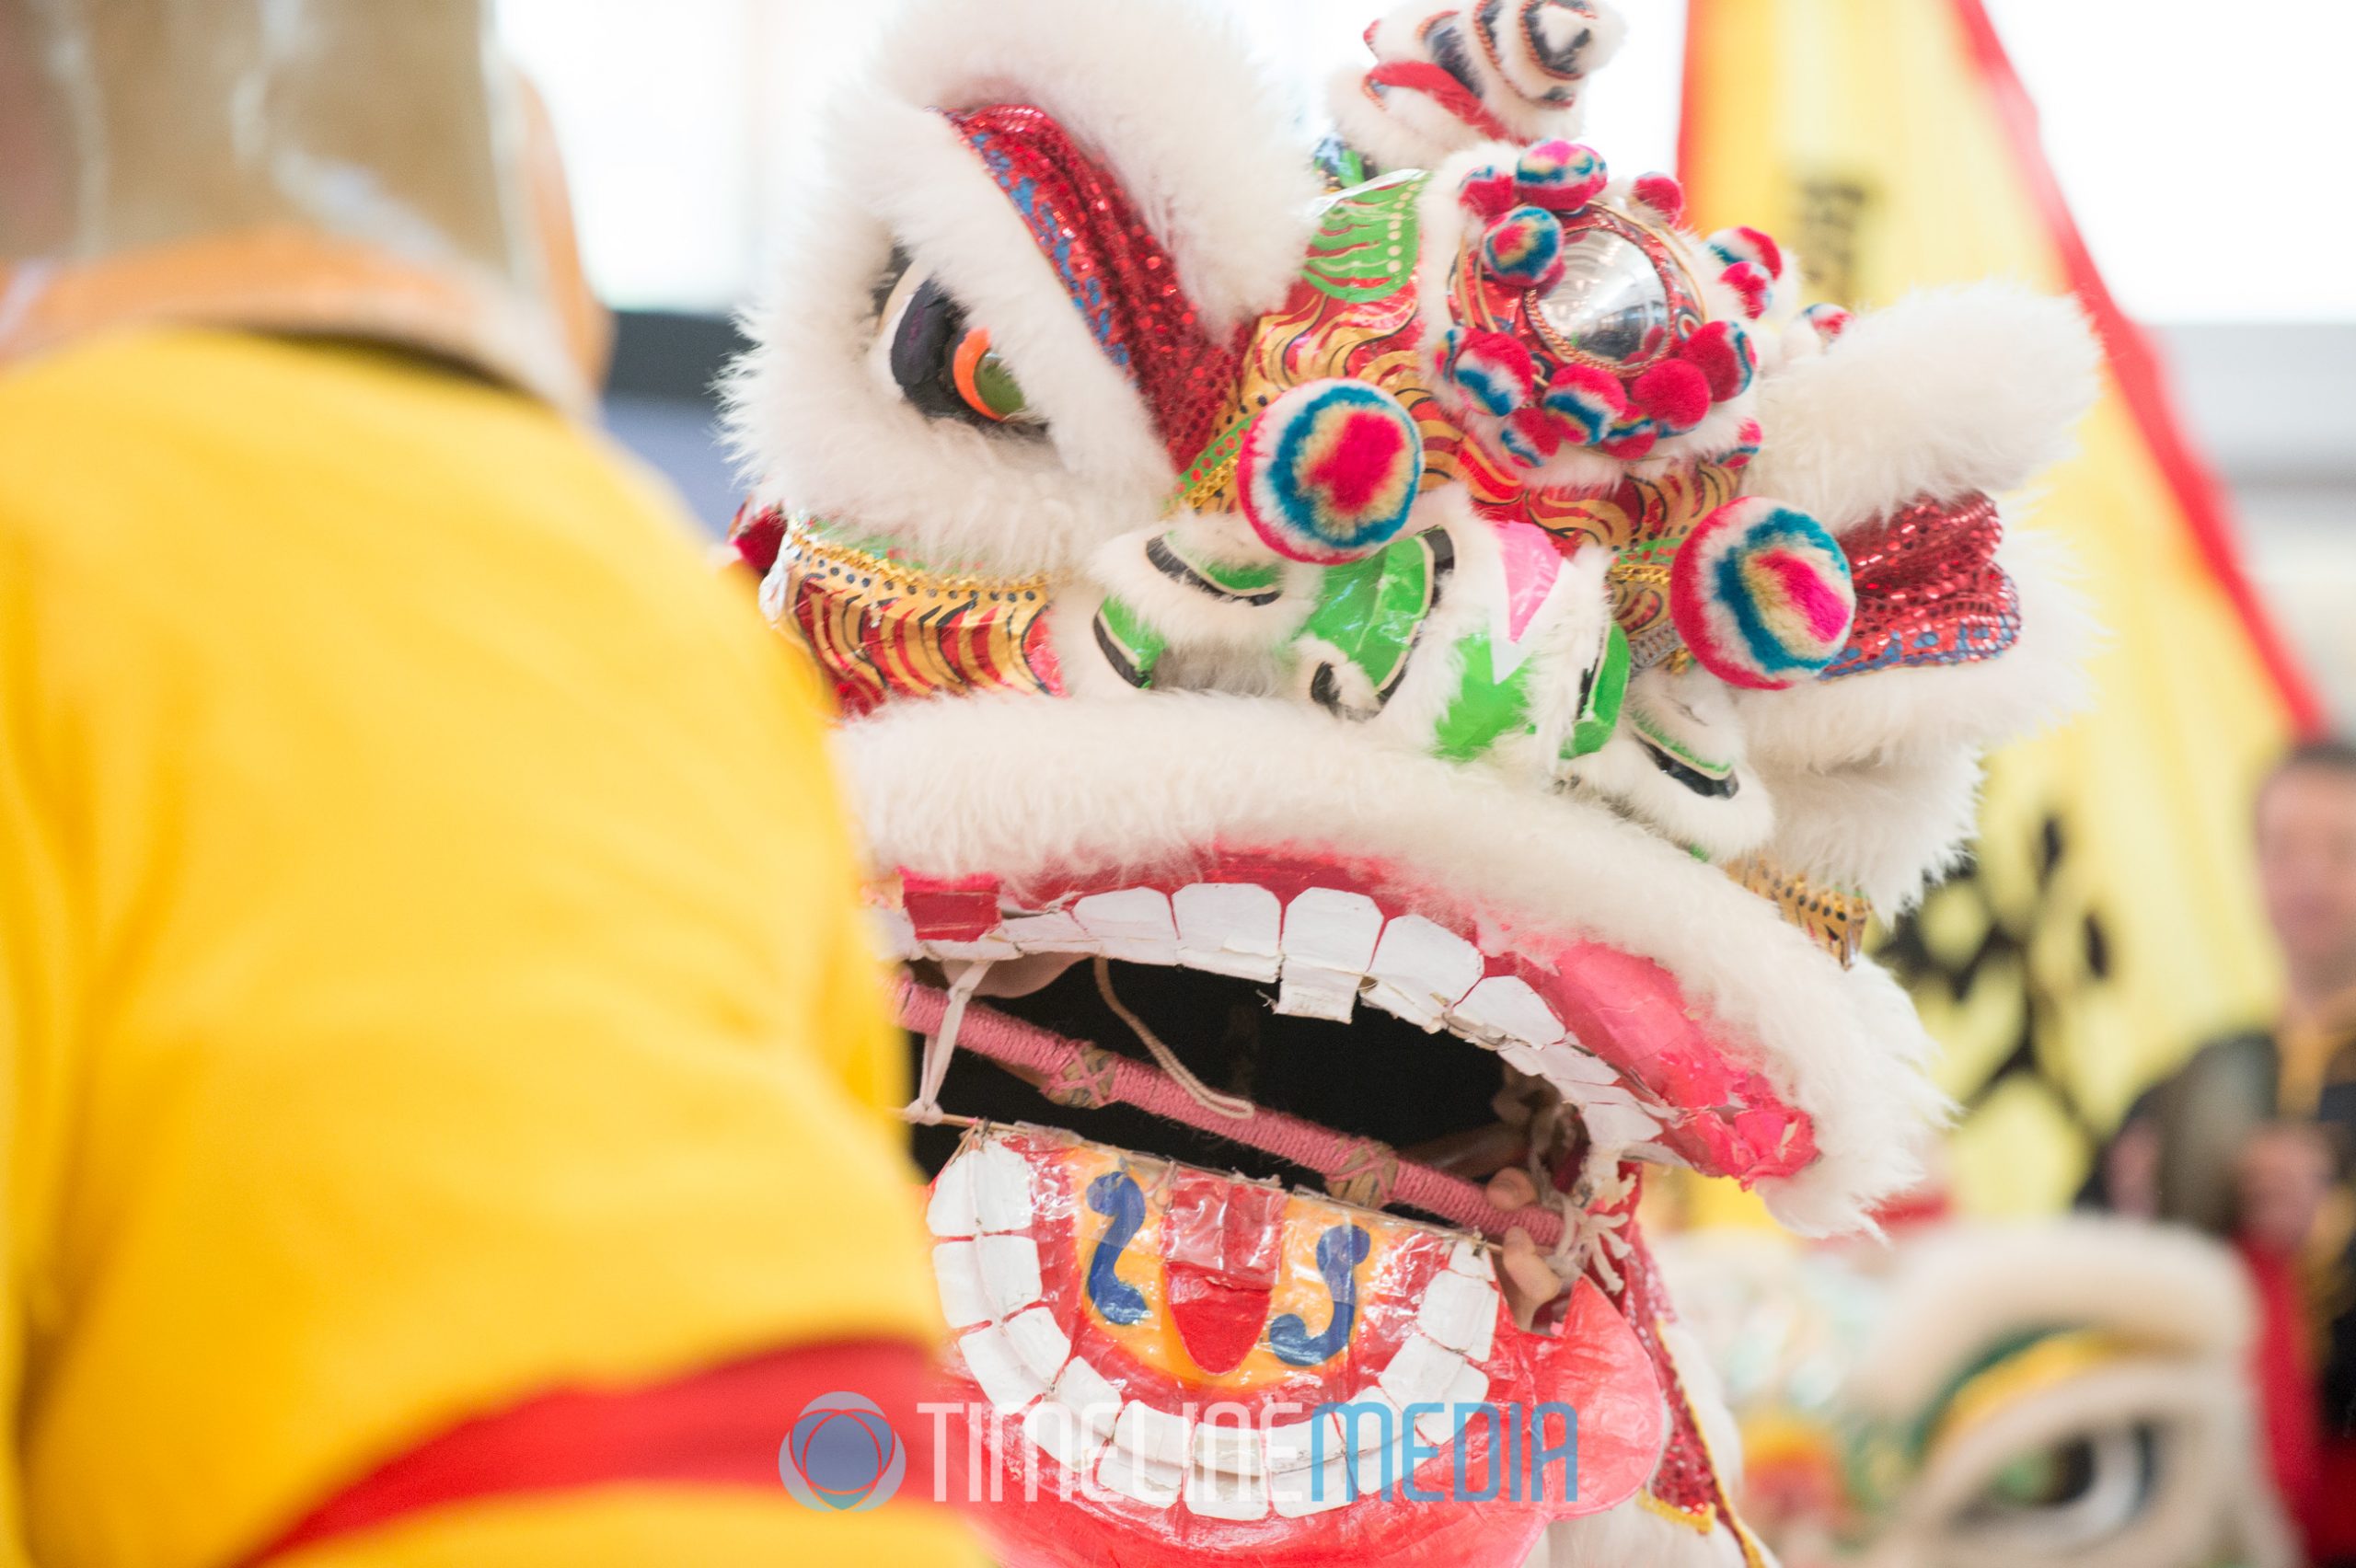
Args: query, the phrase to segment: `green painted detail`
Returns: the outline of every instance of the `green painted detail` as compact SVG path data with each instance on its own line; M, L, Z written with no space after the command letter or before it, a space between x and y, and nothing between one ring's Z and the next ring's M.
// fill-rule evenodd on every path
M1669 735L1638 709L1630 711L1629 719L1636 730L1650 743L1692 770L1713 779L1724 779L1734 772L1734 765L1730 762L1706 760L1697 755L1691 749Z
M974 368L974 386L988 411L1001 419L1011 418L1026 410L1027 401L1019 384L999 356L993 352L984 353Z
M1243 439L1252 423L1249 414L1222 431L1193 459L1181 476L1163 509L1165 514L1184 505L1198 511L1209 509L1220 497L1233 479Z
M1495 674L1493 650L1486 632L1477 632L1457 643L1461 673L1458 692L1434 728L1435 752L1449 760L1465 761L1484 754L1507 735L1530 732L1527 689L1528 663L1523 663L1501 682Z
M1172 540L1170 550L1203 579L1225 592L1243 597L1280 587L1283 572L1280 564L1261 562L1231 562L1180 549Z
M1414 274L1418 241L1416 202L1428 177L1419 170L1402 170L1337 194L1323 210L1301 275L1311 286L1332 297L1344 301L1381 300L1397 293Z
M1169 645L1168 638L1125 602L1108 594L1102 603L1096 619L1096 633L1106 655L1126 661L1139 686L1151 686L1153 672Z
M1328 568L1320 578L1317 602L1299 634L1323 640L1357 665L1376 693L1387 694L1400 678L1419 630L1432 607L1433 574L1430 549L1422 535L1397 539L1372 556Z
M1609 629L1606 647L1597 667L1589 676L1578 716L1561 755L1566 759L1589 755L1601 749L1615 733L1622 713L1631 669L1630 649L1623 629L1615 623Z

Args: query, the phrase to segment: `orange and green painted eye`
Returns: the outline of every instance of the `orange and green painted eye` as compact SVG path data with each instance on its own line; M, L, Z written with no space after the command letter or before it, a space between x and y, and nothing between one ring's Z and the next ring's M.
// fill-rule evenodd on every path
M975 329L964 333L953 353L952 381L963 401L975 412L996 423L1020 420L1029 412L1022 390L1003 362L991 349L990 332L986 329Z

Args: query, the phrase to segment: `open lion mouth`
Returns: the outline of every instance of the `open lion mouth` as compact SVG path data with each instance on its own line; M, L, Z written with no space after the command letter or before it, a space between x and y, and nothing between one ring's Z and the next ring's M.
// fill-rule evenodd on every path
M1262 1176L1312 1180L1378 1208L1402 1199L1399 1168L1449 1178L1461 1190L1534 1152L1499 1125L1498 1099L1540 1086L1562 1106L1556 1147L1534 1151L1567 1188L1571 1166L1599 1151L1750 1182L1795 1174L1816 1156L1811 1124L1756 1072L1730 1062L1663 967L1603 942L1510 934L1437 893L1408 903L1382 868L1222 849L1176 877L1061 877L1016 892L982 878L959 886L904 880L884 918L896 951L923 975L983 962L1022 974L1028 994L989 1005L1095 1048L1135 1052L1133 1031L1091 978L1091 959L1109 960L1119 995L1201 1085L1332 1135L1265 1148L1212 1103L1177 1125L1114 1096L1088 1094L1084 1059L1064 1072L1036 1058L1011 1063L1029 1082L962 1069L950 1092L960 1109L1002 1120L1057 1120L1093 1138L1189 1159L1222 1159ZM1530 1218L1431 1198L1447 1187L1409 1180L1404 1203L1445 1222L1496 1233ZM948 1152L937 1135L920 1149L934 1169Z
M1694 1441L1649 1299L1649 1260L1629 1225L1638 1162L1675 1163L1749 1182L1792 1175L1817 1156L1811 1120L1728 1055L1666 967L1605 942L1515 930L1391 865L1294 850L1224 848L1193 857L1183 871L930 879L906 871L883 890L882 924L909 974L899 999L931 1092L961 1125L921 1126L938 1288L958 1345L953 1368L1000 1418L976 1441L1007 1476L1059 1470L1209 1545L1267 1520L1310 1528L1325 1514L1400 1506L1383 1489L1417 1464L1506 1463L1507 1452L1464 1424L1469 1407L1579 1409L1576 1495L1530 1498L1530 1508L1564 1517L1617 1505L1653 1477L1663 1447ZM1568 1288L1534 1312L1502 1286L1491 1243L1518 1229L1552 1256ZM1528 1170L1539 1200L1517 1210L1494 1202L1484 1183L1501 1170ZM1392 1423L1354 1430L1334 1411L1382 1406Z

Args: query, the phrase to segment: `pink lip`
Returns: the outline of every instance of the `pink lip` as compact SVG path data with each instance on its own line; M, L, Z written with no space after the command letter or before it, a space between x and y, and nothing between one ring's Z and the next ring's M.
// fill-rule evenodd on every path
M1170 894L1191 885L1233 883L1267 889L1288 911L1300 894L1319 889L1365 896L1379 907L1385 922L1413 915L1448 929L1483 953L1481 982L1511 981L1525 986L1569 1032L1565 1043L1610 1066L1660 1126L1657 1146L1703 1174L1733 1178L1745 1184L1795 1175L1816 1159L1811 1120L1781 1097L1760 1072L1740 1064L1757 1052L1687 997L1675 975L1656 962L1602 943L1540 933L1499 931L1381 865L1294 852L1218 848L1184 873L1058 875L1012 888L989 876L940 881L902 871L902 905L918 943L973 944L997 934L1007 916L1067 910L1091 894L1145 888Z

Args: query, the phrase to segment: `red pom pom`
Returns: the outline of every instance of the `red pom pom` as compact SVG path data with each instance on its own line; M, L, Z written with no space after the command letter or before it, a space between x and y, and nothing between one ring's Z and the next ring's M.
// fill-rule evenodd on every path
M1520 202L1515 171L1492 163L1481 166L1466 175L1460 187L1459 201L1463 208L1483 219L1493 221L1502 217Z
M1633 404L1668 435L1679 435L1696 427L1707 417L1713 400L1709 380L1697 366L1681 360L1669 360L1651 368L1636 378L1631 388Z
M1538 367L1529 349L1514 336L1494 331L1470 333L1456 353L1450 374L1458 387L1484 411L1500 418L1526 405L1535 395Z
M1763 231L1751 226L1738 226L1730 232L1745 243L1749 258L1763 268L1772 280L1781 282L1784 275L1785 260L1778 241Z
M1640 417L1614 427L1609 438L1602 444L1601 450L1608 455L1622 461L1637 461L1648 455L1659 440L1659 432L1649 419Z
M1634 183L1632 192L1635 201L1650 210L1665 224L1675 225L1683 221L1686 206L1686 193L1680 181L1669 174L1654 173L1640 177Z
M1722 282L1738 294L1747 316L1754 320L1763 317L1773 302L1773 281L1761 267L1748 261L1729 267L1722 275Z
M1679 350L1680 358L1699 369L1707 380L1713 400L1724 401L1741 396L1750 387L1755 370L1755 355L1746 332L1730 321L1713 321L1697 329Z
M1507 418L1499 435L1508 454L1524 467L1539 467L1564 445L1565 431L1549 412L1542 407L1532 406L1520 409Z

